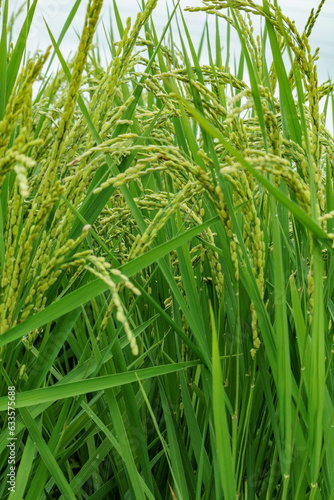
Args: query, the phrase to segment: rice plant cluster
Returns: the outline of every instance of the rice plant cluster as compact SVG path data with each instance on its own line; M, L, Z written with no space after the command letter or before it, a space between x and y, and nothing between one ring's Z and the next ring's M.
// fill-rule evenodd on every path
M200 47L194 47L179 4L172 5L163 35L157 35L152 15L158 0L143 0L137 19L122 24L115 0L112 6L118 32L103 24L109 47L107 66L95 37L103 0L75 1L58 41L49 29L51 47L28 58L27 38L38 0L27 3L23 28L14 41L8 0L1 1L0 78L0 361L1 373L0 498L12 500L60 499L131 500L334 499L334 252L334 139L327 126L332 120L333 84L319 81L316 63L322 50L312 51L309 41L325 0L312 10L302 33L274 1L257 4L250 0L203 0L202 7L186 8L204 21ZM75 57L65 61L60 43L79 9L88 9ZM15 488L9 488L10 462L8 388L15 387ZM230 30L238 32L241 52L233 64L230 55ZM216 18L216 33L209 33L206 15ZM50 73L51 61L58 59L59 71ZM175 29L180 30L180 46L174 44ZM258 35L253 20L261 18L261 30ZM209 63L202 64L202 51L207 50Z

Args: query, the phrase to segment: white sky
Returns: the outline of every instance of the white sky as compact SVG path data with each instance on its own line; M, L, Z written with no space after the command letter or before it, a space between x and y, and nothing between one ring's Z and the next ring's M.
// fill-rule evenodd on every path
M28 44L29 50L33 51L37 48L44 49L51 43L44 22L44 17L56 39L71 9L75 2L67 0L39 0L32 26ZM334 77L334 34L333 30L334 16L334 0L327 0L318 20L311 38L311 45L315 47L319 46L321 49L318 63L319 79L324 82L329 76ZM279 0L279 4L286 15L295 20L298 28L302 29L308 17L311 8L317 8L318 2L313 0ZM64 55L76 49L78 40L75 30L80 34L85 14L87 0L82 0L82 4L79 8L73 24L70 28L68 33L61 46ZM198 46L206 16L201 12L193 13L185 12L185 17L194 45ZM154 23L158 33L162 32L167 19L166 3L172 11L173 5L172 0L158 0L158 4L153 14ZM130 16L134 22L139 9L137 0L117 0L117 4L123 20ZM112 0L104 0L102 19L108 28L109 22L109 12L113 10L112 5ZM180 0L181 9L187 6L202 6L201 0ZM10 7L13 11L22 4L22 0L10 0ZM107 46L101 25L100 30L100 43L107 51ZM232 49L238 47L238 36L233 32L232 37ZM224 45L226 33L226 24L222 21L222 45ZM212 30L213 38L215 32L213 16L209 16L209 25ZM223 53L223 61L226 54Z
M33 51L37 48L44 49L51 43L44 22L44 17L56 39L74 3L74 0L39 0L29 39L29 50ZM327 0L315 27L311 39L311 45L315 47L320 46L320 59L318 63L319 81L325 81L329 76L334 77L334 34L333 30L334 16L334 0ZM286 15L295 20L298 28L302 29L308 17L311 8L317 8L318 2L313 0L279 0L279 4ZM87 0L82 0L82 4L79 9L73 23L61 46L64 55L76 50L78 38L75 29L80 34L85 14ZM202 12L192 13L185 12L185 17L194 45L198 46L206 16ZM158 4L154 12L153 17L158 34L162 32L167 18L166 3L172 11L173 5L173 0L158 0ZM137 0L117 0L117 4L123 20L130 16L134 22L139 9ZM108 28L109 22L109 12L113 10L112 5L112 0L104 0L102 19ZM181 9L187 6L202 6L201 0L180 0ZM22 4L22 0L10 0L10 9L14 11L17 7ZM107 46L102 29L100 29L100 43L107 51ZM238 36L233 32L232 37L232 49L238 47ZM226 39L226 24L222 22L222 45ZM213 16L209 16L209 24L212 29L213 37L215 32ZM223 53L223 61L226 54Z

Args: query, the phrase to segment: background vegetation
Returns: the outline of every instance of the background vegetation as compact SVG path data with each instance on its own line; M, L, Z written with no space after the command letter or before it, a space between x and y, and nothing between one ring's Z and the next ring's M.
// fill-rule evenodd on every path
M7 1L2 2L2 33L0 43L0 233L1 461L0 497L4 499L193 499L334 499L333 358L334 282L333 235L333 138L324 125L333 95L333 84L318 82L316 63L318 52L312 53L308 41L324 1L312 12L301 35L275 2L204 0L199 12L224 18L229 27L227 40L222 41L217 22L214 44L205 24L199 48L193 46L178 3L173 9L162 37L158 39L151 16L157 0L144 1L136 20L123 26L114 1L118 35L105 28L110 50L108 68L103 68L99 46L91 44L103 1L90 0L77 54L66 62L58 46L82 2L76 1L57 42L50 31L51 48L27 61L25 44L38 0L29 3L20 38L12 41ZM16 442L17 462L16 492L8 492L7 387L16 385ZM236 29L240 36L241 56L233 64L229 57L229 29ZM177 15L181 47L174 46L170 22ZM256 37L251 20L258 15L262 20L262 32ZM202 66L199 55L207 44L210 64ZM58 57L61 69L54 75L49 71L52 58Z

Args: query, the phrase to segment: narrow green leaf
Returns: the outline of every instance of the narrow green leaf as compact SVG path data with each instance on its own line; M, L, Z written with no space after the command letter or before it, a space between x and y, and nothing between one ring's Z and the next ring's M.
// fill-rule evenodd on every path
M213 405L213 414L214 420L216 452L218 457L219 470L224 496L227 500L234 500L236 497L236 490L235 477L234 473L231 446L231 442L227 418L226 405L227 396L223 386L223 381L218 343L217 335L212 307L210 303L210 312L212 332L212 355Z
M199 361L190 361L188 362L178 363L142 369L137 371L133 371L100 377L93 378L81 381L59 385L55 385L50 387L23 392L16 395L16 408L23 408L49 402L54 402L60 399L64 399L102 390L120 386L135 382L137 377L141 380L177 372L177 371L198 365ZM0 412L8 407L8 396L0 397Z
M8 0L6 0L3 6L2 23L2 27L0 45L0 121L2 120L5 114L6 104L7 103L6 99L7 71L7 31L8 9Z
M273 56L274 63L279 84L282 106L286 120L288 124L291 139L295 142L301 145L302 139L302 135L301 128L296 110L291 88L286 71L281 52L277 39L277 36L273 25L267 17L266 23ZM269 15L269 8L267 0L263 0L264 11Z
M41 434L37 424L31 416L29 411L25 408L21 407L20 413L25 423L30 435L38 450L42 459L44 462L50 473L53 477L59 489L68 500L75 500L76 496L67 481L62 471Z
M31 25L36 8L38 0L34 0L32 5L29 10L26 18L21 30L16 44L10 59L7 70L6 100L6 105L15 84L22 60L23 54L26 48L26 44Z
M297 204L293 202L253 167L250 163L246 161L242 154L230 144L218 130L206 120L206 118L184 99L180 96L177 96L188 110L208 133L210 133L212 137L217 137L224 146L240 163L242 165L279 201L285 205L297 219L311 231L315 236L323 241L327 248L331 248L331 241L324 230L307 214Z
M0 336L0 347L14 341L19 339L30 332L72 311L97 296L106 291L108 287L105 283L97 279L60 299L43 310ZM219 220L218 216L153 249L141 256L120 267L120 271L129 277L134 275L141 270L162 258L166 255L203 231ZM121 281L116 277L112 277L115 282Z

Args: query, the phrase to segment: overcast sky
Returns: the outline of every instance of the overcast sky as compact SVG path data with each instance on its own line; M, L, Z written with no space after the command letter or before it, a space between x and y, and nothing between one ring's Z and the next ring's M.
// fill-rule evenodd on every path
M39 0L29 39L29 48L32 52L37 48L44 49L51 43L44 23L43 16L57 39L69 12L74 4L74 0ZM312 35L311 42L312 47L321 47L320 58L318 63L319 79L324 82L329 76L334 77L334 4L333 0L327 0ZM303 28L312 7L316 8L319 2L312 0L279 0L279 4L286 15L295 20L298 28ZM81 30L86 10L87 0L83 0L73 24L61 46L64 56L77 48L77 40L76 29L78 34ZM194 45L198 45L206 17L204 13L184 13ZM154 12L153 17L157 31L161 33L167 18L166 3L171 11L173 4L172 0L158 0L158 4ZM123 20L130 16L134 20L139 10L137 0L116 0ZM109 24L109 13L112 9L112 0L104 0L102 19L107 27ZM180 4L182 8L189 6L202 6L201 0L181 0ZM22 4L22 0L10 0L10 8L13 10ZM102 29L100 29L100 44L107 49ZM222 41L224 45L226 33L225 25L222 21ZM214 36L214 21L213 16L209 16L210 25ZM232 38L233 47L237 47L238 39L235 33Z

